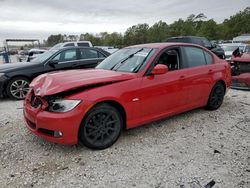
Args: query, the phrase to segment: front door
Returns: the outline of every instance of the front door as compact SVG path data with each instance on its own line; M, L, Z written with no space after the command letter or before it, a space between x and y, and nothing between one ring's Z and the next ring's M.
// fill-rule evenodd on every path
M167 65L170 71L161 75L148 75L143 77L142 79L140 99L141 105L141 116L146 117L150 119L160 117L169 114L175 113L184 109L187 102L187 94L188 92L186 88L188 84L186 80L187 70L183 68L182 61L181 49L177 47L175 48L167 49L162 53L159 56L153 65L162 64Z
M67 49L62 51L49 61L53 62L57 62L53 64L50 64L48 61L45 66L46 71L50 71L63 70L72 69L76 67L77 67L79 59L78 61L77 58L77 53L76 49Z

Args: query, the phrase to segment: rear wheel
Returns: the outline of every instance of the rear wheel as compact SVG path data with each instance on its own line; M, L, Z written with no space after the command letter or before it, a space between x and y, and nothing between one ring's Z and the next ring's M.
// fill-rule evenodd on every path
M23 77L19 77L12 79L7 85L7 93L9 97L13 99L20 100L24 99L27 94L29 90L29 86L30 82L27 78Z
M224 87L222 83L217 83L213 88L210 94L208 102L206 106L207 109L210 110L215 110L219 108L222 104L224 99L225 91Z
M81 124L79 132L79 136L80 142L84 144L86 146L93 149L104 149L109 147L114 144L119 137L120 136L123 124L122 118L118 110L112 106L107 104L101 104L99 105L98 105L88 112L86 116Z

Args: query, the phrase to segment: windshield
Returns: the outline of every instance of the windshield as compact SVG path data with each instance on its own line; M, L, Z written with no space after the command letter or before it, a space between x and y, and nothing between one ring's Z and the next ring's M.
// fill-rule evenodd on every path
M41 63L48 59L49 58L57 52L59 50L50 50L48 51L47 51L37 56L37 57L32 60L31 61L31 62L36 63Z
M155 53L156 49L148 48L125 48L116 52L107 58L99 64L96 68L99 69L111 70L125 72L137 72L143 68L146 64L150 58Z
M63 47L63 43L59 43L55 45L51 48L50 47L50 51L57 50Z

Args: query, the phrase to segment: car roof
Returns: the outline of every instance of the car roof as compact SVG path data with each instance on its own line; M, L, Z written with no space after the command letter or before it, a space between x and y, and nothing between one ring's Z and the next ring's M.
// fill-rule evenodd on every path
M127 47L128 48L155 48L162 49L167 47L176 46L192 46L199 47L205 49L205 48L199 45L198 45L191 43L181 43L175 42L177 43L173 42L165 42L163 43L151 43L143 44L135 45Z
M32 48L34 49L30 49L29 52L37 52L35 51L43 52L48 51L44 49L40 49Z
M241 43L223 43L218 45L225 46L247 46L247 44Z
M196 36L175 36L177 37L172 37L168 39L173 39L186 38L198 38L203 39L206 37Z
M57 52L62 51L68 49L95 49L102 52L103 53L108 56L109 54L110 56L110 53L100 48L95 47L91 47L79 46L66 46L68 47L64 47L57 49Z

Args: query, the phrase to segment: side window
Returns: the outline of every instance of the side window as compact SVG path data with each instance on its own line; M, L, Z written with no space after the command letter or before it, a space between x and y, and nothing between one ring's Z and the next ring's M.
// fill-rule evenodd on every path
M60 53L54 57L53 60L58 61L60 60L61 53Z
M247 46L246 47L244 52L249 53L250 51L250 46L249 45Z
M158 61L157 64L163 64L168 66L169 71L172 71L180 69L180 59L179 50L177 49L170 49L168 50L167 50L160 56Z
M67 50L60 53L56 56L52 59L54 60L58 60L60 62L69 61L76 60L76 50L74 49L69 49L71 50Z
M187 60L189 67L194 67L199 66L206 65L206 62L204 54L202 49L194 47L189 47L185 46L184 48Z
M74 46L74 43L69 43L65 45L63 46L65 47L69 47Z
M88 49L80 49L80 59L93 59L98 58L98 52L96 50Z
M205 51L204 52L204 53L207 65L208 64L213 64L213 59L212 55Z

